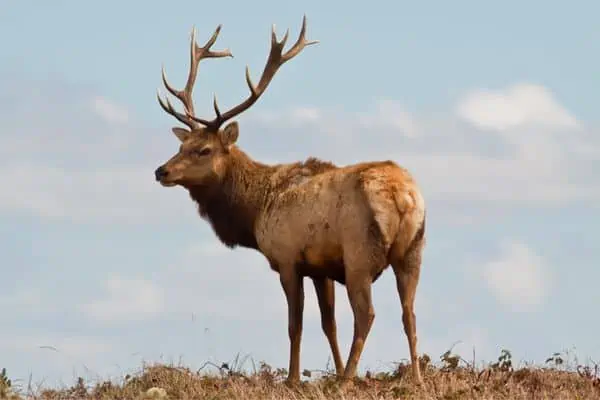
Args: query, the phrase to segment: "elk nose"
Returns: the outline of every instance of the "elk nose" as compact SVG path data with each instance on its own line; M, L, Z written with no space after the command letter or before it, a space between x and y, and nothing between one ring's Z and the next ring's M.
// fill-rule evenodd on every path
M160 181L162 178L167 176L168 175L168 171L163 167L165 166L160 166L154 171L156 181Z

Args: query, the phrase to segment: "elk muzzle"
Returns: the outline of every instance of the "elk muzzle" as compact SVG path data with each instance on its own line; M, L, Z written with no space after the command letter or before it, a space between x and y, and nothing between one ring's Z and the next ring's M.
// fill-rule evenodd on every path
M161 165L154 171L156 181L160 181L159 182L168 175L168 172L164 166L165 165Z

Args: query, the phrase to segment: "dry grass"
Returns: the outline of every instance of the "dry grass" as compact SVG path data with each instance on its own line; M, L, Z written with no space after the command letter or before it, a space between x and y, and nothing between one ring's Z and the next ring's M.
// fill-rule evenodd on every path
M597 364L585 366L577 365L567 366L562 355L556 353L546 361L546 367L525 366L513 370L511 354L504 350L497 361L484 368L477 368L449 351L440 357L441 362L434 366L427 355L421 358L425 383L424 388L413 385L409 366L401 363L391 372L369 373L342 389L338 380L329 372L304 372L309 379L296 387L288 387L283 383L286 371L282 369L275 370L263 363L251 373L243 373L241 368L210 364L217 372L192 371L187 368L158 364L144 366L135 376L126 375L120 382L107 381L89 385L80 377L72 387L57 389L46 389L13 391L13 399L212 399L409 399L595 399L600 398L600 371ZM0 376L0 398L6 398L10 392L10 383L5 374Z

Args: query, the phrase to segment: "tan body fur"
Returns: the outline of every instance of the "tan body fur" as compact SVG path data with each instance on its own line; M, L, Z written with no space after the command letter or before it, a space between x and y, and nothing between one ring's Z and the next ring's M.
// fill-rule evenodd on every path
M345 284L345 272L343 268L339 271L328 266L342 266L345 259L351 257L350 252L357 251L356 243L368 243L372 247L372 257L382 257L382 264L386 260L385 266L389 265L388 255L393 244L397 253L403 254L421 225L424 215L424 202L410 175L394 163L389 161L357 164L340 168L333 168L315 174L307 168L290 168L282 165L273 175L272 180L280 180L279 190L268 194L264 207L265 212L259 214L255 227L255 233L260 251L273 263L279 263L299 265L299 273L309 277L324 276ZM374 271L374 278L379 276L380 269Z
M300 372L300 347L304 298L303 277L312 278L319 303L322 327L329 342L338 374L347 379L355 376L359 358L375 315L371 298L371 285L390 264L393 268L403 311L403 323L408 340L414 377L419 384L422 380L417 359L414 302L425 239L425 204L417 185L409 173L392 161L368 162L341 167L312 158L291 164L267 165L253 160L235 145L239 132L237 121L219 129L225 118L218 117L213 121L200 120L193 115L193 106L187 102L192 90L185 92L169 91L184 100L188 120L161 102L164 109L190 126L190 130L172 128L182 143L180 151L155 172L157 180L165 186L183 185L197 204L201 216L209 221L219 239L229 247L241 246L258 250L266 257L272 269L278 272L287 299L290 348L289 382L299 381ZM336 335L334 281L346 286L355 321L354 337L346 365L342 362ZM273 39L270 57L258 87L251 87L251 101L247 101L246 108L256 100L284 58L298 53L306 43L304 22L301 36L292 50L282 56L282 45ZM216 37L216 33L204 48L196 47L196 65L201 58L226 56L228 51L213 53L208 50ZM192 79L188 78L187 88L192 88L195 72ZM226 114L229 119L243 108ZM200 121L204 126L193 125Z

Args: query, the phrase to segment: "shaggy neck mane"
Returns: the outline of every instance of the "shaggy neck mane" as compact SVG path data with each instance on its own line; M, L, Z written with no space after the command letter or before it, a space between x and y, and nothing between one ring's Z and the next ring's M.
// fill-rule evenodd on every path
M188 188L191 197L197 204L201 217L208 220L220 241L229 247L241 246L256 249L258 248L254 232L255 222L269 192L269 178L273 172L273 167L255 161L234 145L230 151L229 164L221 182L206 186L194 186Z
M223 244L231 248L240 246L259 250L254 231L255 223L261 211L265 209L272 193L283 190L298 181L299 177L309 177L337 167L333 164L313 158L291 164L275 165L267 165L253 160L245 153L236 146L232 146L226 172L221 182L210 185L187 187L191 197L197 204L201 217L209 221L215 233Z

